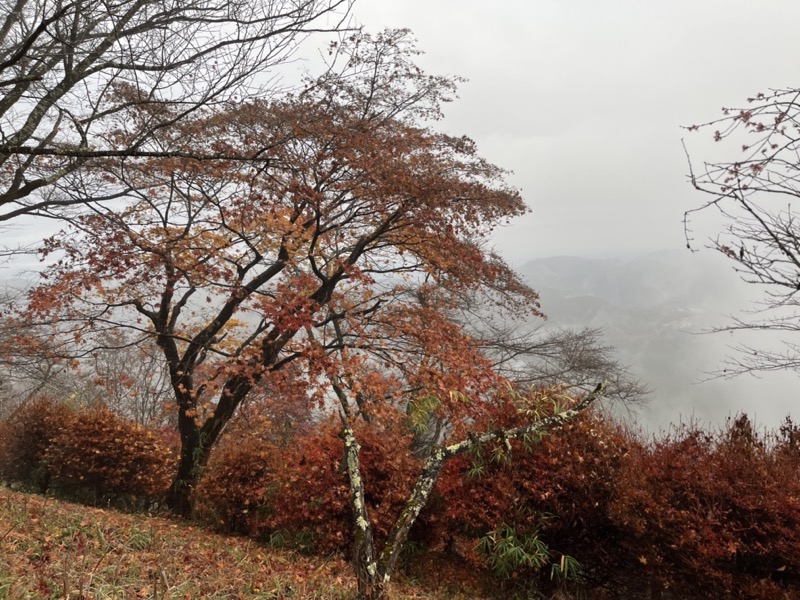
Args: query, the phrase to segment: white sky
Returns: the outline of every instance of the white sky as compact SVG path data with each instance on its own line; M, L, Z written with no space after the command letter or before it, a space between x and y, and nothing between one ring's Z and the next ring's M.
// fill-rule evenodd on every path
M429 72L464 76L471 80L461 88L460 100L447 107L446 131L472 136L484 156L515 173L511 181L521 188L534 213L496 235L498 249L513 263L544 255L604 255L683 247L682 213L702 200L688 185L681 126L717 118L722 106L741 106L758 91L797 84L797 60L800 55L800 3L783 0L672 0L668 2L622 0L356 0L354 15L371 32L387 27L409 27L426 53L421 62ZM692 134L687 141L696 159L707 158L708 134Z
M704 200L687 182L687 164L680 138L685 137L694 161L731 158L736 148L715 146L707 132L689 134L679 127L719 118L722 106L740 107L759 91L800 85L798 78L800 3L786 0L601 0L356 0L354 14L370 32L393 26L411 28L425 54L420 61L429 72L468 77L460 92L460 99L447 107L443 129L475 138L482 155L515 173L510 182L519 187L534 212L495 235L496 246L511 264L520 265L533 258L558 255L614 256L685 247L682 214ZM795 406L796 374L779 372L757 380L747 377L701 385L704 402L690 406L656 396L644 421L662 424L692 415L716 424L740 409L773 427ZM693 227L700 246L720 229L712 214L694 220ZM715 338L713 350L698 370L717 368L733 338ZM748 306L745 296L757 297L759 291L742 283L742 309Z
M642 253L684 247L682 213L704 200L686 182L687 165L680 139L685 136L696 162L719 152L706 133L688 135L679 126L715 119L723 106L743 106L747 97L770 88L798 85L800 2L777 0L501 0L355 0L354 17L372 33L388 27L412 29L424 54L419 61L429 73L459 75L470 79L460 88L460 99L447 106L443 129L475 138L482 154L497 164L514 172L510 182L519 187L534 212L495 235L496 246L512 264L520 265L533 258L558 255L601 256ZM724 405L731 410L757 408L759 397L770 396L771 409L761 406L763 420L774 424L793 406L796 377L789 384L785 374L765 389L762 382L741 379L730 383L730 396L753 396L753 402ZM53 224L19 220L0 234L7 240L30 242L53 230ZM713 235L716 227L696 221L698 240ZM659 422L687 413L687 407L676 407ZM15 263L17 267L37 268L35 258ZM710 357L711 368L723 357Z

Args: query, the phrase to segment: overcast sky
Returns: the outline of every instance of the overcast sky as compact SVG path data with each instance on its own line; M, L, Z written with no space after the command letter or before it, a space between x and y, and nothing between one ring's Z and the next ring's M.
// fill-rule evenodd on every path
M668 2L629 0L355 0L354 18L369 31L403 27L411 28L425 54L419 61L429 73L459 75L470 80L461 86L459 100L447 106L443 129L475 138L482 154L497 164L514 172L510 181L521 189L533 212L496 235L497 248L516 266L532 258L559 255L604 256L684 247L682 214L702 200L686 182L687 164L680 138L685 137L696 161L708 157L709 134L688 134L679 127L717 118L722 106L739 106L758 91L797 84L795 77L800 49L800 3L783 0L672 0ZM42 228L19 227L28 222L20 219L9 239L35 241ZM706 238L716 230L696 224Z
M485 157L515 173L511 181L520 188L534 212L497 236L497 246L511 262L552 255L603 255L683 247L682 213L700 200L686 182L687 169L680 126L717 118L723 106L740 106L757 91L798 84L800 3L786 0L673 0L666 2L635 0L356 0L355 17L371 32L387 27L409 27L426 53L421 62L429 72L460 75L470 80L461 87L460 100L448 106L444 129L474 138ZM706 133L688 135L689 147L698 160L705 157Z
M800 3L787 0L672 0L668 2L633 0L356 0L353 17L369 31L403 27L411 28L425 54L419 61L429 73L459 75L469 79L460 89L460 99L446 107L445 131L474 138L483 156L514 172L510 181L521 189L533 212L495 235L496 248L516 267L536 257L567 255L605 257L684 248L682 213L702 201L686 182L687 165L680 139L684 136L696 162L718 151L707 132L688 134L679 127L715 119L723 106L743 106L747 97L768 89L798 85ZM784 374L761 382L737 380L708 400L720 409L705 415L716 419L722 411L761 409L762 421L774 425L794 404L795 375ZM22 227L22 219L5 237L23 242L35 241L50 224ZM699 239L714 235L716 223L695 221ZM659 421L691 413L693 406L672 407ZM753 398L752 402L719 403L718 395ZM720 357L710 357L706 368L714 368ZM18 263L32 268L37 264L32 260ZM767 395L772 399L767 406L759 401Z
M443 126L449 133L466 134L476 140L483 156L514 172L511 182L520 187L533 212L495 236L498 250L517 267L533 258L558 255L615 256L684 248L683 212L704 200L686 183L687 163L681 141L684 136L693 159L732 158L710 140L710 132L688 134L680 127L719 118L722 107L739 107L759 91L798 85L800 3L783 0L673 0L666 2L634 0L356 0L355 16L370 32L393 26L411 28L426 54L420 61L429 72L464 76L470 80L460 88L460 100L448 106ZM745 409L761 423L773 427L796 406L796 373L779 373L757 380L746 378L708 384L687 393L703 399L691 406L657 395L644 421L660 425L694 414L706 422L720 423L725 416ZM734 338L715 339L699 369L716 369ZM718 230L719 224L709 215L693 222L700 245ZM758 290L741 285L743 308ZM671 364L664 364L665 377L670 377ZM695 258L686 250L686 262ZM722 259L720 269L731 267Z

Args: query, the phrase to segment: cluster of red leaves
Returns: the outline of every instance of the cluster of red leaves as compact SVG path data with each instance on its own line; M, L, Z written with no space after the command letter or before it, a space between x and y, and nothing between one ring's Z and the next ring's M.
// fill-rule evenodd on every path
M213 519L225 529L266 538L276 532L295 540L301 540L304 547L320 552L347 551L350 547L353 522L347 478L343 465L343 443L339 435L340 427L336 421L326 421L311 431L293 438L290 444L281 445L264 437L249 436L226 439L215 453L195 494L197 508L201 517ZM367 505L377 540L385 539L407 498L420 467L410 450L410 438L400 431L368 423L360 423L355 430L361 447L360 464Z
M485 566L485 558L474 551L476 541L504 525L511 526L519 535L536 534L548 545L557 563L561 554L574 556L586 566L591 565L596 570L606 568L618 532L610 520L607 509L615 490L617 478L628 451L628 438L620 427L609 420L592 414L585 414L561 428L527 444L512 441L511 450L501 447L485 448L480 455L462 455L445 466L429 508L422 517L431 544L452 548L477 567ZM549 573L542 573L549 584Z
M107 408L101 406L80 410L73 410L63 403L48 399L40 399L22 404L1 426L4 434L0 446L0 471L4 479L36 486L42 490L52 487L69 496L84 497L90 493L95 501L138 500L143 502L162 499L169 488L176 464L175 441L162 432L152 430L116 415Z
M47 473L43 466L43 459L51 441L73 416L73 411L65 404L41 397L20 404L4 421L0 422L0 480L13 481L31 485L43 491L47 486Z
M663 438L632 450L626 468L621 472L614 499L610 507L610 516L626 534L618 540L617 551L636 564L625 583L632 589L670 589L680 594L753 598L798 598L800 578L800 483L795 428L789 421L778 436L757 435L746 416L740 416L715 435L688 425L679 427Z

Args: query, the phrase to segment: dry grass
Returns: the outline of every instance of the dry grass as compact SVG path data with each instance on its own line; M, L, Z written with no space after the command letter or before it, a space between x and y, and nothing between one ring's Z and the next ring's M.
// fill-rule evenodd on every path
M0 598L105 599L193 599L198 598L273 599L352 599L355 583L348 564L338 556L326 559L302 556L292 552L267 548L247 539L220 535L198 526L164 518L118 513L16 492L0 486ZM468 593L440 581L435 584L439 591L429 591L409 580L396 583L394 598L424 598L430 600L471 597Z

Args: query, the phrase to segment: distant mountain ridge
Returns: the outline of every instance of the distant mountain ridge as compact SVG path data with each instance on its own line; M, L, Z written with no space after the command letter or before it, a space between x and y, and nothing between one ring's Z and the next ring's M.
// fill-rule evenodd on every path
M728 334L701 335L702 331L725 325L729 315L751 307L749 298L757 296L757 290L739 280L728 261L709 252L693 254L686 250L671 250L621 258L591 258L560 256L531 260L518 269L525 280L539 292L548 327L599 327L604 329L607 342L617 348L620 359L653 388L654 392L650 405L642 411L641 418L651 429L666 426L669 422L693 415L702 420L716 422L744 409L766 423L780 420L792 407L790 374L778 374L762 380L743 378L697 383L719 367L735 339ZM766 395L772 399L770 403L761 401Z
M606 341L617 348L620 360L653 388L652 400L639 412L642 423L651 429L657 429L681 418L694 417L712 425L739 411L746 411L763 424L775 426L796 407L800 414L800 404L796 398L797 376L792 373L776 373L759 379L746 377L697 383L718 368L738 337L727 334L704 335L699 332L727 323L726 316L751 307L749 298L758 297L758 290L741 282L723 257L707 253L692 254L684 249L644 254L625 258L602 258L559 256L533 259L517 269L524 279L540 293L546 328L604 328ZM10 271L7 278L0 279L0 292L24 289L30 282Z

